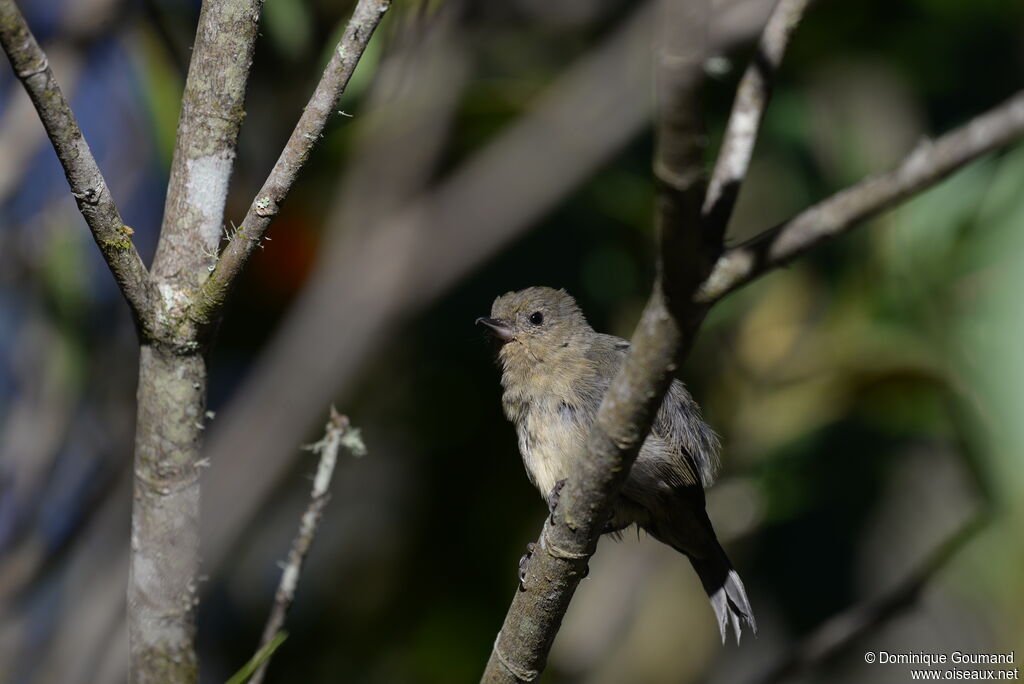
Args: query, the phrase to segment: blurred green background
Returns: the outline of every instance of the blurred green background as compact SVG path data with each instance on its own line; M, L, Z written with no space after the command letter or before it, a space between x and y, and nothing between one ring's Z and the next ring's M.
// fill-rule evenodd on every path
M387 301L408 300L359 350L351 373L315 354L294 359L362 430L370 455L343 462L269 682L465 682L478 678L516 586L516 562L547 512L522 469L513 429L504 419L490 346L472 323L500 293L530 285L563 286L576 297L595 329L629 337L653 278L651 130L643 125L488 252L460 261L490 230L508 187L485 197L473 230L438 247L446 261L418 243L403 258L373 260L360 241L385 232L397 206L432 192L530 113L563 71L607 45L641 5L619 0L468 2L396 2L361 64L335 118L232 299L211 360L214 462L242 493L263 468L219 421L257 430L295 406L287 397L239 409L310 287L361 259L368 273L407 270L437 283L412 294L367 277L306 307L350 307L352 318L315 334L320 348L345 349ZM864 651L1001 652L1024 650L1024 461L1024 145L979 160L926 193L731 296L713 310L681 375L723 440L723 475L708 494L710 515L749 591L761 631L758 639L722 646L707 602L686 559L648 539L603 540L556 641L544 682L759 682L826 619L897 585L980 510L993 518L928 584L918 600L797 681L907 682L906 665L865 665ZM136 351L129 319L18 85L5 66L0 79L0 628L0 677L11 682L116 681L122 677L123 547L127 538ZM809 12L790 47L729 234L733 243L782 221L809 204L900 160L922 138L940 134L1005 99L1024 83L1024 4L1014 0L820 1ZM181 90L199 3L182 0L20 2L49 54L147 261L155 245ZM328 406L297 418L293 450L272 457L286 475L248 504L255 510L228 538L204 585L199 640L203 682L225 681L254 651L316 464L299 446L316 439ZM238 222L284 143L352 6L323 0L267 0L227 216ZM761 20L772 2L722 0L718 16L738 13L708 83L706 110L713 150ZM212 484L204 493L211 526L242 503ZM550 161L540 155L528 165L541 177Z

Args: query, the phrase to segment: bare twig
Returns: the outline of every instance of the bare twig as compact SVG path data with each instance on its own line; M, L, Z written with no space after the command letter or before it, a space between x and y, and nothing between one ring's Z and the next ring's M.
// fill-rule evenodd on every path
M793 218L741 245L725 251L698 294L698 302L708 305L772 269L780 267L823 241L845 233L862 221L930 187L976 158L1007 145L1024 134L1024 90L1000 105L933 141L923 142L892 170L866 179L803 211Z
M109 190L66 99L56 81L46 56L38 44L13 0L0 0L0 43L10 60L15 73L26 89L53 145L79 209L130 307L137 326L145 337L151 325L152 311L149 276L131 238L134 231L123 223Z
M728 122L722 145L709 185L703 209L707 230L723 235L733 211L742 181L746 177L758 133L786 47L810 0L779 0L768 21L757 47L756 55L747 68L736 91L735 101Z
M319 522L329 498L329 488L340 447L344 446L355 456L363 456L367 452L357 429L350 427L349 418L340 414L332 407L323 438L308 448L320 456L319 464L315 475L309 503L301 519L298 532L294 540L277 589L273 606L264 630L258 651L262 651L272 643L283 627L286 616L294 599L296 589L306 556L312 544ZM269 663L269 657L262 661L250 680L250 684L261 684Z
M217 320L230 287L252 252L259 244L285 199L334 110L338 100L343 93L369 41L390 5L390 0L360 0L323 74L279 158L248 211L239 229L235 232L215 268L198 293L190 314L200 324L211 324Z
M988 513L979 513L942 543L916 570L889 591L871 601L859 604L832 617L799 642L783 660L761 677L754 680L757 684L776 684L806 672L835 656L877 627L902 613L915 604L926 586L989 522Z

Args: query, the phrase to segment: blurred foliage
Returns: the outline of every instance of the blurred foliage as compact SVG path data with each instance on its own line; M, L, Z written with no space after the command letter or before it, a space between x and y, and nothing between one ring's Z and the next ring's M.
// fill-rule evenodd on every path
M1024 192L1024 147L975 163L916 199L725 300L711 312L683 375L725 444L723 481L709 493L710 511L749 587L764 633L738 650L717 645L711 618L685 560L633 540L604 542L553 653L546 682L613 681L617 671L637 682L746 679L776 661L794 640L840 609L892 585L975 507L993 506L999 522L957 560L921 606L811 680L906 681L903 669L864 669L862 650L1003 651L1024 649L1022 568L1024 528L1024 352ZM540 223L397 333L372 359L344 411L363 427L371 457L338 465L337 487L288 626L291 637L275 656L267 681L471 682L482 668L515 586L516 562L546 511L524 475L512 430L500 412L500 390L489 347L472 323L499 293L538 283L568 288L596 328L628 337L653 278L649 131L568 197ZM116 482L130 453L134 354L127 316L73 208L55 161L40 139L21 170L20 185L0 198L0 402L7 449L0 464L0 549L20 559L40 536L56 559L43 565L43 578L57 577L72 540ZM820 1L800 28L787 57L730 233L731 242L749 236L901 157L921 137L938 133L1001 101L1024 82L1024 4L1013 0ZM120 4L124 19L82 44L73 104L148 259L155 242L197 1L143 0ZM633 5L619 0L468 2L462 17L473 69L437 172L446 173L517 118L554 77L616 27ZM234 297L212 359L211 409L224 406L277 328L315 261L330 203L359 127L337 116ZM310 0L267 0L228 214L240 218L289 133L352 4ZM304 459L239 544L233 569L210 582L199 625L205 680L223 681L253 654L313 464ZM401 30L414 30L418 3L397 3L338 107L358 117L379 61ZM750 46L728 56L733 69L708 85L710 139L718 140ZM55 629L62 606L53 580L18 595L35 635ZM63 3L53 0L25 7L42 38L60 37ZM617 624L604 649L581 650L574 633ZM6 71L0 79L0 115L14 107L13 84ZM40 664L21 664L14 681L33 681Z

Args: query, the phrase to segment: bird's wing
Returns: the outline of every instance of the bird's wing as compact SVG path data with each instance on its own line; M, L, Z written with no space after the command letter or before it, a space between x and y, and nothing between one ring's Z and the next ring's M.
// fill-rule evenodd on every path
M652 433L665 441L680 460L686 462L687 470L691 472L695 471L699 474L701 483L705 488L714 481L719 469L719 451L720 445L718 437L703 419L700 408L690 395L681 381L673 380L657 415Z
M705 488L715 480L719 467L719 441L713 430L704 422L699 407L680 380L673 380L656 417L651 434L641 454L642 459L636 466L650 471L662 481L674 487L691 486L700 482ZM598 363L598 367L614 367L617 372L630 348L630 342L611 335L599 335L589 356ZM604 379L604 386L600 388L602 397L610 381L610 376ZM604 365L600 361L612 361Z

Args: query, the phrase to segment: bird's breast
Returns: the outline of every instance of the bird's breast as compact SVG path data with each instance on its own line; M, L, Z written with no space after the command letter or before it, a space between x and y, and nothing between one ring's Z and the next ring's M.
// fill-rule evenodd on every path
M573 459L581 447L586 434L586 426L581 424L579 412L570 404L553 397L543 397L515 406L509 415L517 429L520 451L530 479L543 496L547 496L557 482L567 478L571 471Z

